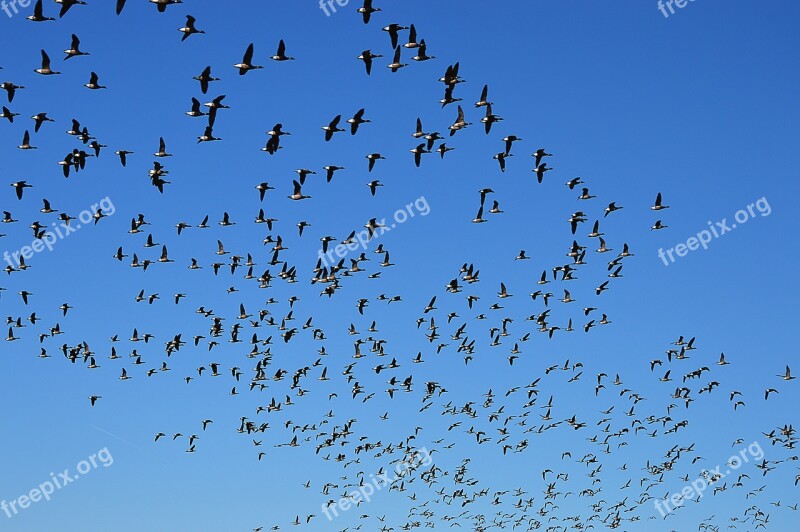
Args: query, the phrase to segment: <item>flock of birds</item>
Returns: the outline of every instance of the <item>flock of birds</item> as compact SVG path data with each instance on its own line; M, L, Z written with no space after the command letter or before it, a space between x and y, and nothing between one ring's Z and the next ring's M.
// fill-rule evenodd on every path
M797 511L797 504L765 503L758 498L774 469L795 469L797 436L790 422L763 432L770 456L731 478L709 478L699 459L711 468L714 456L699 457L694 444L680 440L694 406L724 392L735 414L751 401L769 400L796 379L789 366L764 386L764 397L749 397L729 385L725 368L736 361L700 352L698 339L680 336L649 364L653 382L626 382L621 370L583 376L584 361L572 359L543 368L541 374L523 382L498 384L463 402L450 396L446 365L468 365L497 351L505 350L504 364L518 365L535 334L557 341L564 333L586 334L613 323L603 308L604 299L634 256L634 247L622 242L614 255L600 224L624 208L613 201L596 210L590 188L578 177L564 183L588 207L572 212L566 220L571 236L563 248L568 258L534 273L529 287L490 280L498 289L492 302L473 293L480 267L468 260L425 299L430 301L407 323L425 348L414 354L393 351L391 338L381 336L379 303L403 303L402 294L362 297L347 290L354 277L365 278L387 292L392 289L380 276L389 267L414 269L414 264L394 265L383 242L368 252L330 264L291 255L286 244L294 231L261 208L254 220L265 227L268 235L252 249L228 250L219 235L194 257L169 255L166 235L205 230L234 231L239 213L224 213L218 221L198 214L198 223L177 220L175 227L154 227L142 213L132 218L126 242L108 259L158 276L161 268L187 267L193 275L230 276L229 295L266 289L267 303L253 309L240 302L237 313L226 316L202 305L195 312L205 325L188 333L181 331L168 338L157 338L138 325L112 336L108 345L92 347L86 339L58 340L69 331L70 304L60 306L63 321L40 329L37 313L8 317L8 342L38 340L41 359L57 356L90 370L113 364L123 387L167 373L176 358L204 359L183 381L218 378L229 395L258 395L260 406L239 418L234 429L253 443L255 461L273 460L279 447L310 448L319 459L340 464L343 475L324 484L302 483L331 509L373 474L380 474L426 447L434 463L397 480L387 491L410 504L406 514L372 515L368 503L356 509L359 525L342 530L398 530L459 526L478 531L497 529L564 531L606 527L634 529L637 521L661 519L652 503L704 474L716 495L738 491L742 507L731 504L730 515L701 521L700 530L768 528L772 507ZM472 126L462 104L460 63L447 66L438 81L444 90L441 107L456 106L455 118L444 134L426 129L420 117L410 129L414 165L419 168L425 156L437 152L442 159L456 147L449 145ZM522 453L542 470L507 489L490 488L473 472L471 454L494 461ZM382 28L389 40L384 67L393 74L406 67L404 56L417 63L434 60L413 24L392 23ZM352 300L352 321L346 331L326 331L312 322L316 303L292 294L294 282L318 286L320 296ZM361 432L359 421L347 414L380 397L417 413L406 418L389 409L378 420L416 425L398 441L385 441L379 433ZM56 120L43 111L32 115L32 132L11 108L31 108L22 86L6 80L0 84L7 97L0 118L23 130L19 150L34 150L36 133ZM68 132L77 146L57 162L65 177L88 170L107 147L74 117ZM205 67L195 78L204 96L216 82L232 75L253 77L259 69L255 44L248 45L239 62ZM153 444L184 443L186 453L201 452L202 434L231 425L228 420L202 419L192 429L158 431ZM254 185L260 202L278 201L278 188L291 201L313 201L304 188L315 170L300 168L291 184L261 182ZM194 95L187 116L206 121L197 143L221 141L214 133L217 117L227 109L224 94L204 103ZM319 143L373 126L365 108L348 117L322 117ZM92 61L74 34L58 68L44 49L37 75L54 76L77 60ZM292 526L334 529L316 505L306 514L277 519L254 530L277 530ZM663 442L664 455L639 464L612 460L645 437ZM485 85L474 105L484 135L494 143L494 129L501 121ZM587 387L598 405L575 413L565 413L554 390L574 390ZM160 193L169 194L167 142L159 139L149 180ZM133 298L138 305L170 304L181 308L204 295L179 293L167 297L143 287ZM36 287L25 285L26 262L5 267L8 283L16 283L23 306L36 309ZM504 212L490 187L483 187L472 223L481 224ZM535 448L550 433L558 433L563 451L558 463L536 464ZM290 132L279 122L269 130L263 151L270 156L290 156L293 148L282 145ZM605 281L586 289L577 274L608 252ZM539 147L532 152L534 185L547 179L553 154ZM504 148L493 156L503 173L522 138L508 133L498 138ZM317 343L317 355L307 360L289 354L299 336ZM523 318L504 311L504 299L529 298L531 313ZM17 201L28 201L41 184L22 180L11 183ZM371 76L383 55L366 48L357 58ZM42 197L42 214L69 223L73 217L50 207L58 203ZM203 33L196 18L187 14L181 41ZM89 3L80 0L57 0L60 18ZM357 11L368 25L382 9L365 0ZM320 414L302 419L292 415L298 403L315 404ZM320 236L323 252L334 242L355 243L357 227L347 237ZM28 19L37 23L53 21L39 0ZM114 148L122 168L143 149ZM269 59L278 62L293 61L282 39ZM377 152L365 155L367 174L387 157ZM438 378L420 381L421 366L436 366ZM162 13L182 0L148 0ZM329 164L322 169L329 184L343 167ZM32 221L33 237L42 239L49 224ZM611 468L628 478L621 486L606 479ZM656 214L668 208L659 192L650 208ZM94 71L84 88L106 90ZM345 334L353 340L346 360L338 337ZM363 226L372 238L381 225L373 217ZM385 185L375 178L367 183L372 197ZM88 405L101 409L104 397L91 393ZM1 221L9 228L18 222L9 209ZM311 224L301 219L296 225L299 239ZM508 261L532 261L524 249ZM126 0L116 1L116 12L122 13ZM667 228L658 218L650 229ZM460 459L444 468L448 456ZM673 381L674 392L661 387ZM94 223L105 216L97 210Z

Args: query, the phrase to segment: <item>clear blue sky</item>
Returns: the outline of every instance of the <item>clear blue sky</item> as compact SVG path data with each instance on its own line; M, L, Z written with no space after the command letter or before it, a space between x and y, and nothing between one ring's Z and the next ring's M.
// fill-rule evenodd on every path
M40 213L42 197L71 216L108 196L115 214L74 233L27 261L31 268L0 279L2 316L25 317L34 311L43 321L13 331L21 339L1 346L0 389L4 401L0 500L11 501L106 447L114 465L101 467L9 519L0 510L0 530L215 531L290 528L295 516L318 515L304 530L376 529L406 524L409 508L453 490L452 471L470 457L471 492L511 490L496 507L489 495L468 506L469 515L515 512L513 490L523 488L535 501L530 516L544 504L542 470L569 473L552 516L590 518L593 502L604 499L604 512L627 496L629 509L640 498L645 462L658 463L673 446L697 445L650 493L664 497L753 442L759 442L768 461L784 461L765 476L751 462L740 469L752 478L680 510L663 522L649 500L624 513L623 530L689 530L711 516L722 528L753 504L768 514L771 528L785 531L797 522L794 451L772 444L763 434L796 420L797 382L778 379L787 364L800 374L794 331L796 205L800 74L797 68L799 6L794 2L691 2L666 19L655 2L440 2L374 0L383 10L364 26L354 0L328 18L314 1L273 2L188 0L161 13L144 0L131 0L118 18L110 2L91 0L55 22L31 23L32 5L10 19L0 11L0 79L25 86L6 107L19 114L13 124L0 118L2 205L19 222L1 225L0 252L31 245L33 220L49 225L57 215ZM321 493L323 484L388 467L398 455L354 454L359 438L397 445L417 428L422 427L413 445L435 450L436 465L450 473L430 490L418 479L403 493L385 491L329 524L319 506L342 492ZM423 196L431 213L410 220L379 239L397 266L379 269L380 255L361 266L382 278L346 277L334 298L320 298L321 284L309 284L321 236L341 239L374 217L383 218ZM542 270L569 263L569 215L579 209L589 214L575 238L589 249L577 283L551 283L550 324L577 328L548 340L526 317L545 309L531 298ZM234 254L254 255L256 277L270 267L266 234L281 235L288 249L280 255L299 271L295 285L275 279L267 291L224 268L213 276L217 238ZM457 60L464 80L454 91L474 125L445 140L454 152L424 155L420 169L413 162L415 120L446 135L457 105L439 106L444 86L436 81ZM293 328L310 318L328 337L317 342L308 328L284 345L276 327L242 328L242 345L227 342L241 302L254 315L271 296L280 302L268 307L278 323L295 296ZM764 197L772 210L665 267L657 250L671 248ZM391 74L385 66L393 53L383 26L393 22L415 26L436 60L417 62ZM64 180L57 162L80 143L66 134L74 117L108 148L83 171ZM352 400L341 370L353 360L352 322L361 335L386 339L384 359L369 353L353 370L372 400ZM274 339L268 377L282 367L290 374L261 392L247 390L256 360L246 358L252 333ZM323 450L362 461L348 466L315 456L316 435L357 417L349 445ZM204 102L227 95L213 132L222 142L197 144L205 119L186 117L193 96ZM504 404L503 416L531 412L524 427L509 422L510 444L529 439L527 451L503 456L499 423L486 418ZM117 248L155 261L161 247L143 248L148 232L177 262L135 269L111 258ZM325 143L320 128L340 113L345 120L362 107L372 122ZM210 320L194 312L201 305L225 318L225 332L214 350L191 345L192 335L209 335ZM150 185L148 175L161 135L173 157L163 159L170 183L162 196ZM504 118L487 137L473 104L487 82L494 112ZM322 366L310 368L301 398L288 388L293 371L313 364L323 344L330 382L317 381ZM96 354L98 370L68 362L59 347L87 341ZM454 296L443 289L465 262L474 263L482 280ZM579 498L577 492L592 486L588 466L574 462L591 451L603 465L600 496ZM607 279L606 265L628 242L634 255L599 298L593 288ZM429 343L415 322L435 294L440 340ZM695 400L688 409L670 396L684 374L706 365L712 370L687 383ZM668 364L664 353L679 335L698 338L689 360ZM477 352L467 367L451 336L464 321ZM291 132L275 157L259 151L276 121ZM330 424L298 435L301 447L273 447L294 436L284 423L318 424L331 409ZM472 225L485 186L505 212ZM611 455L588 441L613 416L611 431L630 430L611 441ZM311 200L288 201L297 167L316 170L302 189ZM530 153L546 147L553 170L537 185ZM584 306L598 307L614 323L582 332ZM240 77L232 66L252 41L259 70ZM414 373L414 391L388 398L386 380ZM506 398L505 392L541 377L537 405L524 410L524 388ZM672 421L634 434L631 420L663 416L673 402ZM530 434L551 394L556 429ZM520 136L502 174L493 158L509 134ZM449 390L420 414L426 381L434 380ZM562 184L578 175L597 198L584 202ZM193 78L209 65L220 80L203 96ZM611 253L598 256L596 240L585 237L598 217ZM459 408L473 400L479 417L440 415L448 400ZM242 416L272 428L253 437L235 432ZM612 384L615 374L644 399L627 418L632 401ZM356 57L366 48L382 55L368 78ZM291 394L294 404L280 412L256 414L256 408ZM576 371L543 372L567 360L583 363L581 380L567 383ZM61 76L39 76L40 50L46 49ZM74 32L90 55L62 61ZM488 330L513 317L501 345L492 347ZM179 41L187 13L206 34ZM510 349L527 331L532 334L512 368L507 362ZM163 344L180 332L187 345L167 359ZM277 220L274 232L252 222L260 207ZM207 213L211 228L176 234L175 223L198 224ZM431 502L435 522L464 510ZM141 212L152 225L130 236L130 219ZM31 116L42 111L55 120L34 134ZM369 369L393 357L402 368L377 375ZM281 38L294 62L270 61ZM219 362L221 377L197 376L197 367ZM128 342L134 327L156 337L149 344ZM387 157L369 174L364 156L374 151ZM9 184L22 180L33 185L19 202ZM254 186L264 180L276 187L261 203ZM670 209L657 214L648 209L659 191ZM38 150L16 150L27 128ZM121 148L135 152L124 169L112 152ZM64 334L39 341L38 335L58 322ZM133 300L141 290L161 296L153 305ZM107 91L83 88L94 70ZM323 165L347 167L326 184ZM174 433L200 435L192 455L185 436L173 442ZM602 221L603 209L612 201L625 208ZM741 391L746 406L734 411L730 391ZM589 426L576 431L562 422L574 415ZM373 198L365 184L375 178L385 184ZM609 374L597 399L593 387L600 372ZM470 425L493 439L477 446ZM107 360L115 333L120 360ZM363 317L355 309L360 297L371 299ZM689 425L675 434L662 433L682 419ZM697 391L712 380L721 383L710 395ZM481 407L489 388L497 397L488 410ZM137 349L146 364L132 366L131 349ZM172 371L144 375L166 361ZM229 373L235 365L245 373L237 384ZM497 299L500 281L514 297ZM44 15L57 16L57 6L47 0ZM237 225L219 227L224 210ZM577 303L559 303L566 287ZM470 312L465 294L482 298ZM649 362L658 357L665 363L651 373ZM376 297L402 295L390 306ZM311 223L299 239L295 223ZM732 365L714 365L722 351ZM533 260L513 261L522 248ZM205 269L186 269L193 256ZM670 227L651 232L657 218ZM670 368L674 382L657 381ZM764 402L765 387L779 391ZM18 291L33 293L25 306ZM188 294L176 307L172 294ZM410 363L421 350L425 364ZM118 380L124 366L133 379ZM75 307L63 318L59 305ZM37 358L42 346L53 358ZM87 396L103 396L92 408Z

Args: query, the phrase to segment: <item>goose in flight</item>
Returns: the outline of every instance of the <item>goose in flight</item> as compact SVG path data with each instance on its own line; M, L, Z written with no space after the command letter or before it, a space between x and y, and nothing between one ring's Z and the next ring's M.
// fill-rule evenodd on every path
M56 122L53 119L48 117L46 113L40 113L32 116L31 118L35 123L33 130L34 133L38 133L40 129L45 122Z
M669 206L666 206L662 204L662 194L659 192L656 197L654 205L650 207L651 209L656 211L669 208Z
M338 127L338 125L341 119L341 115L337 115L328 125L321 127L325 132L325 141L327 142L332 139L334 134L340 132L344 132L345 130Z
M90 78L89 82L83 85L91 90L106 89L107 87L99 84L99 76L94 72L90 72Z
M331 182L335 172L340 170L344 170L346 168L334 165L327 165L322 169L326 170L326 180L327 182Z
M254 51L254 44L250 43L243 56L242 62L234 65L235 68L239 69L239 74L242 76L248 73L250 70L261 69L263 68L263 66L257 65L252 64L253 55Z
M18 149L25 150L34 150L39 148L30 144L30 135L28 130L26 130L23 135L22 143L18 147Z
M186 112L186 116L187 115L191 117L196 117L207 116L207 114L201 110L201 105L200 101L196 98L192 96L192 105L191 110Z
M606 217L611 213L622 209L624 207L618 206L617 206L615 202L611 202L605 210L604 213L604 217Z
M167 7L170 5L180 4L183 3L183 0L149 0L150 3L156 4L158 12L163 13L165 12Z
M371 75L372 65L374 59L384 57L380 54L374 54L368 49L363 51L363 52L356 58L364 62L367 75Z
M186 25L177 30L183 33L181 40L182 42L189 38L192 34L205 34L205 31L197 29L195 25L196 21L195 17L188 15L186 17Z
M61 4L61 8L59 14L59 18L63 18L63 17L73 6L78 5L87 5L86 1L80 0L55 0L55 3Z
M2 82L0 85L0 89L6 90L7 94L8 102L12 103L17 90L26 88L24 86L20 86L15 84L11 82Z
M381 184L378 180L374 180L366 184L370 188L370 192L372 196L375 196L377 188L379 187L383 187L385 185Z
M553 170L552 166L548 168L546 163L542 163L532 170L536 174L538 183L542 183L544 174L548 171Z
M384 156L379 153L373 153L366 156L364 157L367 158L369 162L368 166L368 170L370 173L373 169L377 160L384 160L385 158Z
M19 113L14 113L10 111L7 107L3 106L2 109L0 113L0 118L4 118L6 119L11 123L13 123L14 119L15 116L19 116Z
M375 8L372 4L372 0L363 0L363 5L357 9L358 13L362 14L362 17L364 24L368 24L370 21L372 13L382 11L381 8Z
M123 167L125 167L127 163L127 156L134 153L135 152L124 150L119 150L114 152L120 158L120 162Z
M259 191L259 195L260 201L263 201L265 193L269 190L274 190L274 187L271 187L268 182L263 182L258 185L257 184L255 188Z
M506 166L506 161L505 161L507 157L513 156L513 154L507 154L504 152L500 152L493 156L493 159L497 160L499 164L501 171L501 172L505 172Z
M480 120L484 125L485 133L488 135L491 131L492 125L497 122L503 121L503 118L497 115L492 113L492 106L490 103L486 108L485 116Z
M541 163L543 157L548 157L553 155L548 153L544 148L540 148L532 155L535 159L534 166L538 167ZM580 180L577 177L576 180ZM579 182L575 184L580 184ZM571 189L574 185L570 187Z
M360 125L366 123L372 122L368 119L364 119L363 116L365 112L364 107L358 111L356 113L353 117L348 119L347 121L351 126L351 135L355 135L357 132Z
M416 48L420 46L417 40L417 32L414 24L411 24L410 27L408 42L403 45L403 47L410 49Z
M70 48L63 52L67 55L64 59L65 61L73 57L84 56L91 55L88 53L80 50L80 41L76 34L72 34L71 39L71 43Z
M420 167L421 161L421 155L431 153L430 151L425 149L425 143L421 143L416 147L410 150L414 155L414 158L416 167Z
M302 186L297 180L293 180L294 191L292 195L288 196L289 199L297 201L298 200L308 199L312 197L302 193L301 186Z
M198 143L204 142L219 141L223 139L213 136L213 125L208 125L205 129L204 134L198 137Z
M482 218L483 212L483 205L481 205L478 210L476 217L472 220L472 223L483 223L487 221L487 220Z
M42 60L40 68L33 70L38 74L47 76L54 75L58 75L62 73L51 69L51 61L46 51L42 49L41 52Z
M203 94L207 93L209 87L209 83L215 81L219 81L220 78L212 77L211 72L211 66L207 66L200 75L193 77L193 79L200 82L201 90Z
M296 59L293 57L286 56L285 51L286 51L286 47L283 39L280 39L276 54L271 57L272 60L280 62L294 60Z
M34 14L25 18L30 21L37 22L54 21L55 19L51 17L47 17L43 15L43 11L42 0L37 0L34 6ZM26 4L29 5L29 2Z
M472 124L466 122L464 112L461 106L459 104L457 118L453 124L448 127L450 131L450 136L454 136L456 132L465 128Z
M410 29L408 27L404 26L394 23L391 24L382 28L382 31L389 33L391 44L392 49L395 49L398 45L398 41L399 31Z
M484 85L481 94L479 101L474 104L476 108L485 107L493 103L488 101L488 85Z
M413 56L412 60L419 62L423 62L437 58L427 54L427 44L423 38L419 44L417 55Z
M10 185L15 188L16 195L19 200L21 200L23 195L24 188L32 188L32 185L29 184L24 180L15 182ZM49 207L47 200L43 200L45 201L45 207ZM49 210L47 212L53 212L55 211ZM44 210L41 211L44 212Z
M386 66L394 73L408 65L401 62L401 47L398 45L395 49L393 59L391 63Z

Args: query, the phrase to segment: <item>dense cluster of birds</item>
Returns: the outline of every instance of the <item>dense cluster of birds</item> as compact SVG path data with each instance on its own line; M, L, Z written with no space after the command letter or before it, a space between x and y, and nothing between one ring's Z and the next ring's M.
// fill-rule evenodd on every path
M332 263L291 255L287 228L262 207L253 221L266 227L268 235L252 249L228 250L222 240L242 219L235 211L156 228L141 213L131 219L126 242L108 258L109 263L159 274L162 268L186 267L194 275L231 276L229 295L266 289L267 302L255 309L239 302L238 314L224 315L202 305L194 310L203 327L159 339L139 325L113 335L107 345L92 347L87 339L59 340L69 330L59 322L41 329L37 312L7 318L8 341L38 341L41 359L57 355L88 370L114 365L122 386L135 386L138 379L161 378L186 351L194 349L193 360L203 360L177 384L218 377L229 396L260 394L258 409L228 421L204 419L183 428L157 432L154 445L181 443L187 453L201 452L204 432L230 426L253 444L255 461L270 461L282 446L311 449L319 459L341 464L343 475L321 485L302 484L319 498L306 515L283 516L254 530L278 530L293 525L334 529L319 509L321 504L333 507L372 476L408 459L425 446L434 462L396 481L386 490L411 504L406 514L374 515L363 501L356 512L364 530L388 531L443 526L482 531L497 529L564 531L606 527L632 530L636 521L662 519L652 505L699 476L707 478L712 496L739 491L741 510L732 503L730 516L702 521L700 529L767 529L772 509L758 498L772 470L795 468L797 435L791 424L766 428L760 436L771 453L748 470L721 479L708 474L714 457L698 455L694 443L681 442L679 435L688 425L693 404L724 393L734 413L753 401L770 401L796 378L788 366L764 385L764 397L749 397L729 385L725 371L736 359L703 351L696 337L680 336L649 364L653 382L627 382L621 369L584 376L585 360L570 359L542 368L541 374L523 382L498 384L463 402L451 396L447 365L468 365L504 349L503 365L518 367L534 334L555 341L567 333L586 334L613 323L602 303L636 254L624 241L614 255L602 232L606 218L624 216L617 201L594 209L595 197L581 178L571 178L564 184L586 207L566 217L571 237L563 246L568 259L532 272L529 287L488 279L498 290L490 302L473 293L473 285L480 282L480 265L468 259L406 324L424 348L414 354L393 351L391 338L382 336L379 305L404 302L380 276L385 268L414 268L412 264L393 264L383 242L371 250L380 260L361 252ZM422 117L409 127L414 165L419 168L425 156L437 152L442 159L457 147L448 145L477 121L484 126L480 133L503 147L493 156L503 173L524 138L509 133L492 139L500 121L485 84L474 104L475 119L462 106L461 65L454 61L435 82L443 86L442 108L457 108L445 134L424 128ZM381 29L389 36L383 76L434 58L413 24L390 23ZM490 488L473 472L471 454L496 460L526 452L541 470L507 488ZM414 429L396 441L384 441L380 434L361 431L359 420L349 415L381 395L399 406L376 419L403 424L403 408L412 408ZM352 320L346 331L326 331L312 321L316 303L293 295L294 282L318 285L320 297L352 300ZM75 138L76 147L57 162L65 178L88 169L107 147L76 118L56 117L72 122L67 134ZM205 66L195 78L202 96L226 76L256 76L264 46L252 43L227 65ZM0 118L24 130L19 150L35 150L35 135L55 119L43 111L31 116L33 134L10 108L25 107L24 86L5 80L0 87L7 94ZM375 127L364 107L350 116L321 117L319 142L329 142L341 134L357 135L363 127ZM300 167L292 184L253 183L260 203L282 193L289 200L315 202L305 191L314 170ZM197 143L222 141L213 132L219 114L229 108L222 93L205 103L195 94L186 115L206 121ZM218 226L217 235L195 257L170 255L165 239ZM44 49L36 74L52 77L76 61L92 61L74 34L58 68ZM203 297L202 291L164 295L145 288L130 296L138 304L184 306ZM166 162L172 155L163 136L158 142L148 179L160 194L170 194ZM479 188L476 216L464 215L465 226L485 223L504 212L490 187ZM646 437L662 441L663 455L638 464L616 459L620 454ZM4 267L24 306L36 309L36 287L25 286L26 262ZM588 388L598 406L568 413L560 404L558 390L583 388ZM537 440L558 432L563 452L558 463L537 464L533 455ZM282 144L291 133L279 122L269 129L263 151L270 156L288 156L293 149ZM531 187L548 179L554 155L534 146ZM612 258L600 265L607 278L593 287L578 283L580 273L608 252ZM365 277L385 292L370 298L348 291L352 277ZM315 357L288 356L297 338L303 336L319 345ZM530 314L522 317L504 311L505 299L529 297ZM11 183L17 201L27 201L40 184L23 180ZM366 0L356 10L366 25L387 13ZM366 48L357 57L370 77L383 55ZM114 152L123 168L146 147L116 146ZM186 15L181 41L205 33L194 16ZM68 223L75 218L50 206L57 203L41 197L43 214ZM320 415L302 420L291 414L300 402L316 404ZM282 38L267 59L276 62L295 61ZM79 0L56 0L61 18L90 3ZM332 242L354 243L358 227L347 236L320 236L323 253ZM39 24L53 21L39 0L28 19ZM367 174L388 157L377 152L365 155ZM106 89L94 70L84 88L94 91ZM182 0L150 0L161 14ZM620 486L606 479L612 467L629 478ZM659 191L649 208L660 215L667 207ZM330 184L342 166L328 165L320 170ZM32 221L33 238L43 238L49 224ZM373 217L363 225L371 239L381 226ZM103 397L95 393L88 396L89 406L102 409ZM499 258L511 262L533 260L522 248L516 257ZM366 183L372 197L385 185L376 179ZM59 309L65 324L74 314L66 302ZM8 209L1 220L8 228L18 222ZM343 360L341 346L350 337L350 359ZM298 239L311 224L301 219L296 225ZM778 501L770 504L782 511L798 509ZM116 13L122 14L126 0L116 0ZM659 218L650 229L668 228ZM434 373L422 371L423 364L438 368ZM740 438L731 447L751 443ZM105 217L98 209L94 223Z

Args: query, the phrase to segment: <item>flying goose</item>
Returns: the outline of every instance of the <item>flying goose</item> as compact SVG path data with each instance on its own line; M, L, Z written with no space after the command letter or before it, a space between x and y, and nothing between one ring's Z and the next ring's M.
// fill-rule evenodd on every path
M328 125L321 127L325 132L325 138L326 142L331 140L334 134L338 132L342 132L346 130L337 127L341 119L341 115L337 115Z
M488 96L488 85L484 85L481 94L479 101L475 103L475 108L484 107L489 105L492 103L487 100Z
M308 199L312 197L307 195L302 194L301 185L297 180L293 180L294 190L293 194L287 197L292 200L299 200Z
M391 63L387 66L394 74L400 69L409 65L401 63L401 47L398 45L395 49L393 59Z
M351 124L351 135L355 135L360 125L366 123L370 123L371 121L363 118L365 111L363 107L351 118L347 120L347 123Z
M653 206L651 206L651 210L660 210L669 208L669 206L662 205L662 194L659 192L657 195L655 202Z
M98 76L95 72L91 72L89 82L84 85L86 87L92 90L103 89L107 88L107 87L99 84L99 80Z
M382 28L382 31L389 33L391 44L392 49L396 48L398 44L398 31L409 29L408 27L404 26L394 23Z
M19 116L19 113L14 113L10 111L7 107L3 106L2 108L2 112L0 112L0 118L4 118L6 119L11 123L13 123L14 119L15 116Z
M80 50L80 41L78 37L74 34L72 34L71 39L71 44L69 49L63 51L66 54L65 61L73 57L84 56L91 55L88 53Z
M149 0L149 2L157 5L157 9L159 13L164 13L169 5L173 5L183 3L183 0Z
M35 22L54 21L55 19L51 17L46 17L43 15L42 0L37 0L34 9L34 13L25 19ZM25 4L29 5L29 1Z
M285 51L286 47L283 39L280 39L276 54L271 57L272 60L280 62L287 61L296 59L293 57L289 57L285 55Z
M189 38L192 34L203 34L206 32L195 27L196 20L194 16L188 15L186 17L186 25L177 30L183 33L181 40L182 42Z
M39 74L47 76L52 75L58 75L62 72L53 71L51 68L51 62L49 57L47 53L42 48L41 53L42 59L41 68L36 69L33 71ZM39 0L39 4L42 2Z
M450 136L453 136L458 131L467 127L472 124L466 122L463 110L459 104L457 118L454 123L447 128L450 130Z
M384 57L379 54L374 54L368 49L363 51L363 52L356 58L364 62L366 70L367 75L371 75L372 63L374 59Z
M252 60L254 51L254 44L250 43L243 56L242 62L234 65L235 68L239 69L239 74L243 76L244 75L251 70L260 69L264 66L256 65L252 64Z
M207 66L200 75L193 77L193 79L200 82L201 90L203 94L207 93L210 82L219 81L219 78L211 77L211 67Z
M371 18L372 13L382 11L381 8L376 8L372 6L372 0L363 0L363 6L357 9L358 13L362 14L362 17L364 24L368 24Z
M78 5L87 5L86 1L80 0L55 0L55 3L61 4L61 10L60 8L59 18L63 18L63 17L73 6Z

